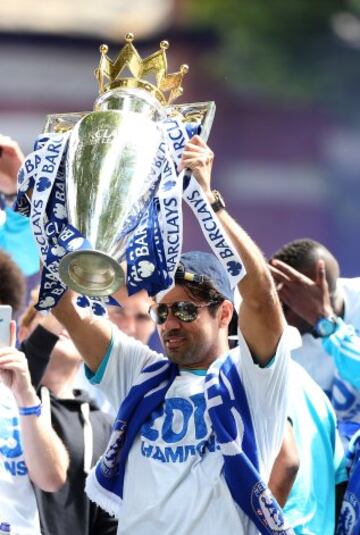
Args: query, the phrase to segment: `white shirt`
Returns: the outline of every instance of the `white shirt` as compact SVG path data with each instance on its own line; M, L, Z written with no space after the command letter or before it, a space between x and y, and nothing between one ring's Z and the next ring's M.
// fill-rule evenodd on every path
M254 535L259 532L249 519L239 508L232 498L222 473L223 457L218 449L205 405L204 390L204 378L184 370L174 381L167 392L164 404L143 426L130 451L125 474L123 506L119 522L118 535L152 535L157 532L166 535L231 535ZM288 327L280 340L274 361L270 367L263 369L254 364L245 340L240 336L239 347L231 351L241 353L240 372L250 408L258 448L261 477L267 482L274 461L281 445L287 413L287 380L290 349L298 342L297 331ZM99 386L108 396L117 408L129 391L141 369L158 359L159 355L137 341L117 331L111 354Z
M39 519L35 497L25 462L20 434L20 423L17 406L12 393L4 384L0 382L0 522L8 522L11 527L11 535L40 535Z

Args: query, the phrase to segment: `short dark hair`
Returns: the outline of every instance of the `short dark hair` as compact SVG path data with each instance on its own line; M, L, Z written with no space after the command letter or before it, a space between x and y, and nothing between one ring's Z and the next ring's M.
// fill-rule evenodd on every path
M282 246L278 251L273 254L272 258L275 259L280 260L289 265L297 270L300 270L305 267L311 266L317 258L317 252L320 250L327 250L325 246L318 242L309 238L303 238L294 240Z
M3 304L9 305L13 308L13 312L17 312L23 304L25 292L25 279L20 269L7 253L0 251L0 302Z
M215 302L208 307L211 316L215 317L217 309L218 309L221 303L225 301L225 297L214 287L211 281L208 277L204 276L202 282L198 283L176 278L176 284L181 286L185 288L191 297L196 301L207 302L213 301Z

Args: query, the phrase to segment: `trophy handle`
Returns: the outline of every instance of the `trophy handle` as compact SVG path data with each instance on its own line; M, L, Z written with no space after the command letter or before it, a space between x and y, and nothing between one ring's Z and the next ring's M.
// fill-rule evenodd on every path
M84 117L90 113L90 111L85 111L83 112L74 112L64 113L50 114L46 116L46 120L44 128L42 133L64 133L70 130Z
M167 109L168 116L174 116L178 117L180 115L184 123L195 123L202 127L200 135L203 140L207 142L214 119L216 109L216 105L214 101L208 101L210 102L186 103L169 106Z

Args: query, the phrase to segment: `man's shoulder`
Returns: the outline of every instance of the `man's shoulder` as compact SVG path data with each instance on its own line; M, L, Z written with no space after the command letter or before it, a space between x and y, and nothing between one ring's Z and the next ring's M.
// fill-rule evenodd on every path
M328 399L326 395L322 389L309 373L302 365L291 358L290 363L290 373L289 384L293 386L294 388L303 390L307 394L311 396L315 396L323 400L326 405L328 405Z
M345 313L344 320L347 322L352 323L358 331L360 328L360 277L356 277L354 278L339 278L338 283L341 290L343 294L345 306Z
M305 406L307 411L314 414L318 414L321 420L329 419L335 420L334 412L327 396L322 389L310 375L303 366L291 359L290 368L289 387L292 394L290 397L291 405L292 407L296 406L300 407Z
M348 289L350 291L360 291L360 277L340 277L338 280L340 287Z

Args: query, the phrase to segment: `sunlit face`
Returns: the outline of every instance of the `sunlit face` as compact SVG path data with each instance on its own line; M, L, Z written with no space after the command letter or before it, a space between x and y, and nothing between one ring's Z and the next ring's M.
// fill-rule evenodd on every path
M158 326L158 331L166 352L168 358L180 366L192 368L208 368L212 361L221 354L223 350L220 344L219 336L221 309L223 305L220 306L216 313L215 317L211 316L208 308L202 308L198 310L198 317L193 321L188 323L182 321L174 316L170 310L165 322ZM198 304L203 304L193 299L183 286L175 286L171 291L166 294L160 303L172 304L179 301L191 301Z
M148 312L152 301L144 290L130 297L124 298L121 301L122 307L110 306L108 308L109 319L124 333L146 344L154 330L155 326Z

